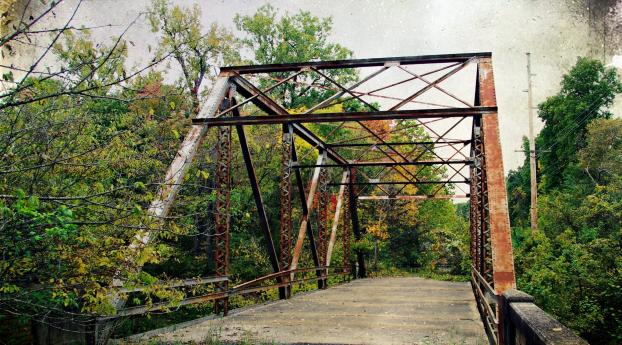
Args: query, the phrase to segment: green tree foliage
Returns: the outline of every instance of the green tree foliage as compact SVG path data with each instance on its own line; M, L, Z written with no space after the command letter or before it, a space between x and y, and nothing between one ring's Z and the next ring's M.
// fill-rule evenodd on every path
M190 9L171 4L166 0L153 0L151 7L148 12L148 18L152 31L160 33L159 47L157 53L160 56L171 54L180 67L183 77L182 85L187 89L192 98L195 111L198 111L201 86L205 79L217 75L217 70L219 66L231 64L240 61L236 41L229 31L215 23L211 23L205 33L202 29L199 6L195 3Z
M548 99L539 106L541 118L546 122L537 142L540 153L539 169L543 176L539 184L539 231L533 234L530 229L520 228L528 225L529 211L529 171L527 158L522 167L508 175L508 194L513 218L515 253L518 287L536 297L537 304L594 344L617 344L621 342L622 306L622 257L620 253L622 246L622 154L622 119L610 119L611 115L607 110L615 95L622 91L616 72L606 68L598 61L581 58L573 69L563 78L561 93Z
M508 202L510 218L510 221L513 226L524 227L530 226L530 197L531 193L530 184L529 147L528 137L523 137L523 151L525 154L525 158L522 165L515 170L511 170L508 174L507 179L506 186L508 193Z
M537 142L542 170L543 187L545 191L561 186L568 168L577 163L577 152L585 146L585 135L587 126L593 119L608 118L612 115L607 109L612 103L616 94L622 92L622 86L614 68L606 68L602 62L587 58L579 58L576 64L568 74L563 77L560 91L557 95L550 97L538 106L539 110L538 115L544 121L545 126L538 136Z
M310 12L302 11L292 15L287 13L279 15L278 11L270 5L263 5L254 15L248 16L236 15L234 21L238 30L245 35L242 39L242 43L249 51L251 56L248 62L256 64L270 64L347 59L352 57L352 52L341 45L329 41L332 28L332 19L313 16ZM285 84L272 90L272 95L281 100L284 107L291 109L302 106L311 107L318 100L334 93L334 89L341 90L334 84L316 72L306 72L293 78L294 83ZM347 70L336 70L332 71L322 71L329 77L345 86L356 78L355 72ZM263 80L261 84L266 87L275 83L279 80L288 77L288 73L272 73L269 79Z
M596 120L588 125L588 131L590 134L587 139L586 147L579 153L579 160L580 166L587 175L597 184L604 184L617 176L622 176L622 135L622 119L617 118L610 121L604 120Z
M181 75L178 83L166 84L163 70L131 70L126 66L127 44L120 36L108 44L94 44L85 30L80 35L67 30L51 49L63 72L52 77L27 78L0 101L0 317L16 314L35 319L47 315L67 315L112 312L109 302L111 277L121 275L127 287L142 285L145 291L131 295L130 304L148 304L160 301L177 302L186 295L205 291L165 289L161 283L171 277L186 278L213 274L214 203L215 131L210 132L184 182L178 199L168 217L157 224L156 238L133 262L145 268L141 271L127 261L127 247L136 231L157 223L147 217L147 210L172 159L220 65L239 63L238 47L245 47L249 63L282 63L352 58L352 51L331 41L332 21L303 11L293 14L281 13L267 4L253 15L235 17L235 24L244 36L240 41L217 24L202 26L199 8L174 6L163 0L153 0L147 16L153 32L160 35L153 63L172 57ZM593 341L605 329L604 342L619 343L621 264L619 259L622 187L619 163L622 126L618 120L606 120L587 126L591 119L610 117L604 110L620 87L614 74L597 63L582 58L562 84L562 92L540 107L547 127L538 144L558 150L543 161L545 182L572 175L581 188L556 191L540 199L542 232L533 237L518 235L517 266L520 286L534 295L543 306ZM387 202L359 202L359 214L364 235L353 247L370 254L377 245L380 266L436 270L446 268L461 276L469 272L467 219L469 207L444 200L409 201L394 200ZM263 236L241 157L237 135L233 135L231 210L231 278L234 284L271 272ZM280 128L276 126L246 127L248 143L274 239L279 226ZM293 113L302 113L339 89L329 78L347 86L359 78L352 70L326 71L327 78L309 69L269 93ZM362 123L388 141L430 140L421 126L411 121L367 121ZM423 180L444 180L447 172L432 165L392 169L377 167L359 170L358 179L384 174L387 180L402 180L399 175L411 172ZM361 127L330 124L308 124L323 139L334 143L365 140L370 134ZM524 212L529 177L523 167L512 174L508 183L515 222L529 214ZM370 106L347 95L317 112L362 111ZM579 143L556 143L553 134L576 122L583 125ZM449 194L452 188L429 184L407 187L401 192L414 195ZM313 164L317 158L317 149L297 138L296 145L301 164ZM399 149L429 161L435 158L421 146L403 145ZM292 75L288 73L274 73L257 83L264 88ZM345 159L357 159L362 148L339 149ZM299 267L312 266L306 247ZM336 245L333 262L349 255ZM559 176L553 167L562 159L567 162ZM257 111L250 103L241 109L245 114ZM331 180L338 181L341 171L332 171ZM210 313L210 308L197 308L195 313ZM370 151L379 158L384 156L376 147ZM299 209L294 210L295 224L301 217ZM310 169L302 172L304 180L309 181ZM366 190L371 196L380 190ZM294 190L294 201L301 197Z
M5 110L0 118L2 179L1 190L2 228L0 249L3 253L0 275L3 283L3 300L10 301L2 306L35 316L55 306L70 307L79 312L108 312L106 293L111 277L119 267L124 267L124 249L135 228L141 225L147 207L159 179L178 142L171 129L183 130L179 121L184 112L170 112L170 104L179 102L175 97L162 97L156 102L164 113L128 105L122 100L139 98L136 91L122 92L99 88L100 98L66 95ZM57 80L33 81L32 93L49 93L62 88ZM166 247L156 246L146 249L142 262L158 261L167 251ZM60 60L70 65L81 59L80 47L70 53L63 47L58 47ZM84 70L75 72L85 83L96 84L108 77ZM87 48L91 45L82 38L70 38L74 45ZM143 90L141 78L131 85ZM118 64L123 65L123 55L119 55Z

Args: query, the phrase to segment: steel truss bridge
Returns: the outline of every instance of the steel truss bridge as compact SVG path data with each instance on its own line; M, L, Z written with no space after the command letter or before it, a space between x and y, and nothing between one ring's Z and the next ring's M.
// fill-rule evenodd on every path
M465 198L470 201L470 253L472 261L471 285L486 333L492 344L537 343L583 343L573 334L534 305L531 297L516 290L514 267L491 53L472 53L313 62L222 68L205 105L195 119L168 171L163 186L149 209L150 216L160 219L168 214L189 167L209 127L217 130L216 209L215 223L216 245L215 254L216 276L183 281L178 286L213 284L214 293L184 300L181 305L213 300L218 311L227 314L229 296L268 289L278 289L280 299L290 298L292 283L316 279L319 289L327 288L328 277L335 275L365 276L365 261L362 252L356 252L356 263L350 262L347 254L337 266L330 260L335 246L341 245L344 253L350 253L352 238L359 239L363 235L358 216L358 203L379 200L412 200ZM273 273L236 286L229 284L230 193L233 128L237 135L254 201ZM280 185L280 222L277 247L273 238L245 133L246 126L277 125L282 127L281 146ZM314 106L295 113L283 106L275 97L287 85L296 85L307 92L316 91L324 97ZM332 132L347 125L365 134L352 140L336 141L311 129L315 123L331 124ZM120 289L114 300L118 310L117 317L141 314L164 306L124 308L124 294L135 290ZM394 142L387 140L389 134L415 126L425 130L426 138ZM302 164L296 143L303 142L317 152L316 164ZM141 231L132 246L137 252L153 238L151 231ZM356 100L364 110L332 112L336 105ZM338 73L356 73L359 77L348 86L338 82ZM105 339L111 318L102 318L98 326L99 339ZM304 248L310 251L314 267L299 267ZM377 130L376 121L388 122L389 133ZM295 224L292 211L297 206L301 211L300 221ZM336 208L329 211L331 193L337 195ZM310 180L304 181L305 169L309 169ZM415 186L416 193L407 193L408 186ZM435 174L423 174L424 166ZM317 218L317 226L313 226L312 217ZM441 174L442 179L428 177ZM297 192L300 200L292 200Z

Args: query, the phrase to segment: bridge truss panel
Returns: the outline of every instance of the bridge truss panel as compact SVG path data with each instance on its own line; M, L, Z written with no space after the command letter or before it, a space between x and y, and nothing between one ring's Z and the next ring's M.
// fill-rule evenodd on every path
M491 53L470 53L250 66L222 67L213 99L226 100L218 116L201 116L193 119L193 128L199 128L201 138L208 127L218 127L217 198L217 209L228 214L216 219L217 234L223 234L217 241L217 275L228 276L228 217L231 153L231 126L236 128L247 173L273 274L233 287L220 282L217 301L227 301L221 297L260 288L266 281L275 280L269 287L280 289L280 298L288 298L290 285L308 273L314 274L319 287L326 287L330 253L336 237L342 236L342 267L330 267L345 273L358 266L357 276L365 276L364 253L355 252L357 265L350 262L351 234L358 240L365 232L360 227L357 211L358 202L380 200L414 200L466 198L470 201L470 228L473 286L481 314L487 313L494 339L501 339L498 307L493 312L496 296L515 285L512 253L491 57ZM255 125L281 125L283 129L280 144L280 219L277 246L273 240L244 128ZM301 94L313 91L324 96L316 104L294 111L283 104L292 95L283 90L292 85L299 87ZM329 213L335 186L343 187L343 212L338 212L331 227ZM391 141L391 134L419 128L425 133L425 139ZM331 133L344 127L357 128L358 137L339 141L333 140ZM318 158L314 165L308 157L297 157L297 143L304 142ZM460 90L451 89L458 84L473 87L476 99L471 103ZM337 75L354 70L357 77L349 86L339 82ZM298 268L304 249L310 251L313 268ZM334 169L348 175L346 179L331 181ZM361 106L349 112L344 104L354 100ZM328 126L330 134L317 130L316 122ZM293 213L300 215L299 224L294 224ZM222 91L224 81L229 89L228 96ZM299 194L300 202L294 202L292 194ZM294 225L299 227L297 238L293 232ZM428 177L441 174L441 180ZM177 180L183 181L184 169ZM307 175L312 176L308 182L302 179ZM306 169L313 169L309 174L301 173Z

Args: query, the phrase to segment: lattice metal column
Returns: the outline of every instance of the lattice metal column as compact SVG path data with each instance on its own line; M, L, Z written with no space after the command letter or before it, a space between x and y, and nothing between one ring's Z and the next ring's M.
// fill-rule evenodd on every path
M479 219L479 177L481 169L481 164L477 159L477 150L473 149L473 155L475 159L474 164L470 170L470 180L471 178L470 188L470 250L472 265L477 269L479 269L479 249L478 245Z
M289 130L287 124L283 129L281 145L281 171L280 194L280 260L282 269L287 270L291 261L292 237L292 230L293 226L292 215L292 186L291 182L292 164L292 155L293 135Z
M329 221L328 216L329 193L328 189L329 177L328 171L325 167L320 170L319 181L319 191L317 224L318 232L318 253L319 261L322 266L325 266L327 250L328 225ZM326 288L326 278L327 272L322 269L322 288Z
M350 252L350 237L351 239L350 218L349 191L349 187L345 186L344 192L343 209L342 237L343 243L343 265L345 273L350 273L351 269Z
M216 172L216 202L215 225L215 244L214 257L217 276L228 276L229 272L229 248L230 212L230 191L231 183L230 174L231 152L231 127L219 127L218 132ZM228 297L226 297L215 301L215 312L218 313L222 312L225 316L228 312ZM217 292L226 292L228 289L228 281L216 283L215 287Z
M485 260L487 253L485 246L487 233L487 227L485 205L485 197L484 193L485 185L485 159L484 155L481 128L481 120L477 117L475 120L476 124L474 130L475 179L472 183L476 190L476 205L475 214L476 248L476 256L475 265L478 272L484 276L485 268Z
M489 209L488 198L488 189L486 173L486 169L482 169L480 182L481 184L480 190L481 196L481 245L481 272L483 277L494 286L492 267L492 257L491 242ZM485 155L482 155L482 163L485 167L486 161Z

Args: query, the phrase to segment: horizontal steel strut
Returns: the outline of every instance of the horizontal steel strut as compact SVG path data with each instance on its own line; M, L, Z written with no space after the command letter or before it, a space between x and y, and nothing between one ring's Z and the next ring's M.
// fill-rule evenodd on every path
M415 56L378 58L325 61L279 64L222 67L220 72L227 72L234 71L241 74L278 72L291 71L296 71L303 68L328 69L353 68L383 66L387 64L412 65L413 64L435 64L442 63L463 62L475 57L478 58L490 58L493 54L489 52L479 52L475 53L446 54Z
M385 111L350 112L332 113L306 114L297 114L279 115L273 114L265 116L220 117L218 118L205 118L193 119L193 124L206 124L210 126L253 125L300 123L312 123L335 122L358 121L411 119L434 118L468 117L472 116L497 112L497 107L476 107L472 108L452 108L430 109L401 110Z

